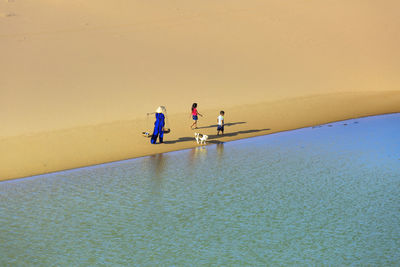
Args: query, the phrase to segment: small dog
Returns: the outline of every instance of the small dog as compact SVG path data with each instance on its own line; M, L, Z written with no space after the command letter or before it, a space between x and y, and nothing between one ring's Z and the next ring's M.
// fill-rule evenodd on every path
M195 135L195 138L198 144L206 144L206 142L208 138L208 137L209 136L198 133L193 134Z

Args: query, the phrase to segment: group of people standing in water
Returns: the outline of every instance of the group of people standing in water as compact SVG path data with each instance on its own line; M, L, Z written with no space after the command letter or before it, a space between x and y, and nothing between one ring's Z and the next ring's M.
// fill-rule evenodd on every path
M166 114L165 116L166 111L165 107L161 106L157 108L155 115L156 120L154 124L154 128L153 133L151 137L151 144L156 144L158 138L160 143L164 143L164 139L165 125ZM203 117L203 115L198 112L197 107L197 103L193 103L191 109L191 117L193 120L193 124L189 127L193 130L198 128L197 126L198 118L199 116ZM224 111L220 111L220 114L217 119L217 135L221 134L220 133L224 134Z

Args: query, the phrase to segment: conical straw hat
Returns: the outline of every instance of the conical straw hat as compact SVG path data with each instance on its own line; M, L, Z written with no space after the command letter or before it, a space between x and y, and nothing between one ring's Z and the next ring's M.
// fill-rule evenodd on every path
M165 111L165 107L161 106L159 106L156 111L156 113L164 113Z

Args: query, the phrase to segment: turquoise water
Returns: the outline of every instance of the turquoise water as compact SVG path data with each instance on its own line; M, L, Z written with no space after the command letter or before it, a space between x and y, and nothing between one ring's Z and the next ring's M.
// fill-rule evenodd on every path
M165 154L0 183L0 266L87 266L104 265L117 266L138 265L142 266L233 265L271 266L290 265L302 266L315 265L328 265L399 266L400 256L400 113L334 123L326 125Z

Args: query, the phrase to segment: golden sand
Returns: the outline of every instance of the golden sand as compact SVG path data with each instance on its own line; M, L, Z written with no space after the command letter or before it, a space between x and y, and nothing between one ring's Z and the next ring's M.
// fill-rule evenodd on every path
M177 150L198 146L194 138L194 131L209 135L208 143L211 144L272 133L331 122L346 119L379 114L400 112L400 92L388 92L384 93L355 93L313 96L227 108L225 116L226 124L224 137L216 136L216 120L219 110L202 110L203 116L199 120L199 130L190 130L191 121L189 117L189 112L170 115L168 119L171 132L165 136L165 144L151 145L149 139L142 136L141 132L148 128L149 123L144 120L119 121L111 123L79 127L7 138L0 140L0 150L6 152L1 154L0 159L2 163L0 170L2 179L7 179L21 177L91 165ZM150 125L154 122L152 118Z
M8 179L187 148L195 146L189 113L192 102L199 102L199 111L206 115L199 121L201 128L215 125L219 110L226 110L226 137L214 139L215 127L202 128L200 132L211 135L210 142L226 141L362 116L399 112L400 72L399 1L325 1L309 0L287 1L182 1L101 1L66 0L8 1L2 0L0 6L0 179ZM140 134L146 127L146 113L154 111L159 105L167 105L171 132L166 138L167 144L153 146Z

